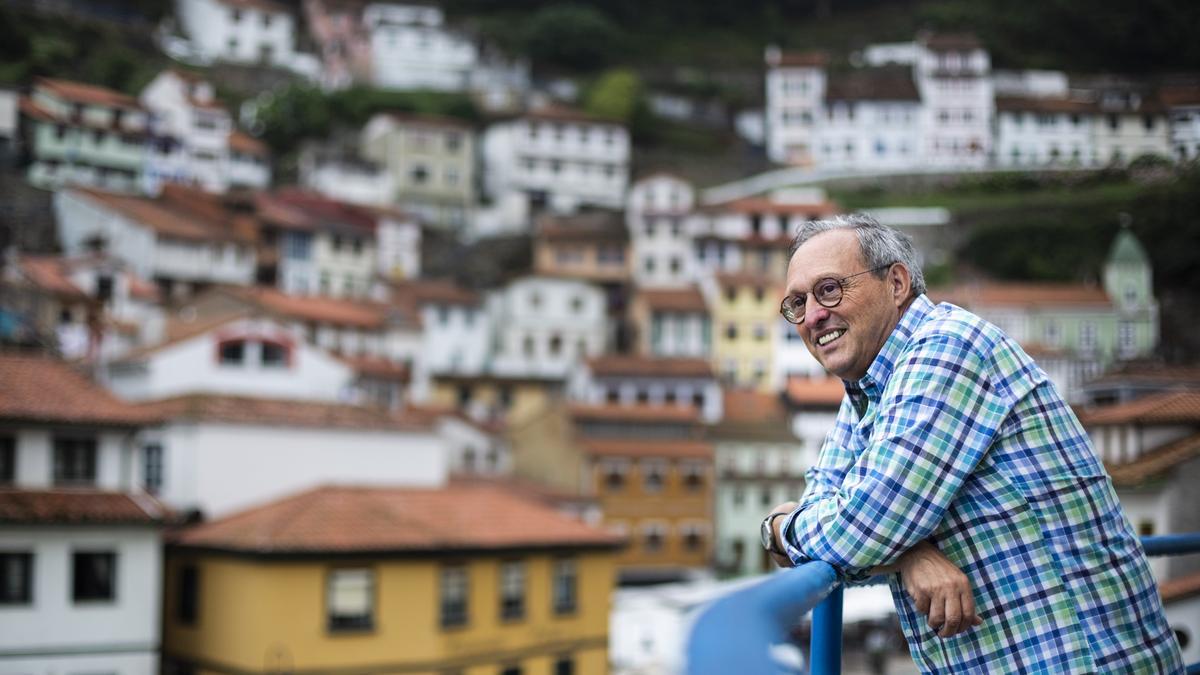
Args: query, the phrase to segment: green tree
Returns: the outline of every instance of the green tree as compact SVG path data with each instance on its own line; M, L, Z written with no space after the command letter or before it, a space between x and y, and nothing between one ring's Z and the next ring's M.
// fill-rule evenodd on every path
M587 91L584 107L586 111L596 116L628 124L632 122L637 108L642 101L643 91L642 82L636 73L629 69L621 68L605 71Z
M550 5L540 8L529 18L525 32L525 50L536 65L555 67L580 72L594 72L613 62L620 51L621 31L606 15L593 7L580 4Z

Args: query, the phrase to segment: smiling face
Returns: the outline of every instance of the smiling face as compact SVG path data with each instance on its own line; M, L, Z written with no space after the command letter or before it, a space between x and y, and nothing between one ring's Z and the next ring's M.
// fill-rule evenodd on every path
M886 270L883 280L872 273L854 277L844 283L842 299L836 307L828 308L819 305L811 296L814 283L827 278L840 279L867 269L856 234L850 229L836 229L817 234L797 249L788 266L786 293L807 295L804 321L796 326L796 330L818 362L834 375L846 380L856 380L862 377L879 352L911 301L908 271L903 264L895 264Z

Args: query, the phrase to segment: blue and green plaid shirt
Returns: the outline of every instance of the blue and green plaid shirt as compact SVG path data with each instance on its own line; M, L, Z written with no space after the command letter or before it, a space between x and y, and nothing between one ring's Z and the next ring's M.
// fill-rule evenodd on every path
M981 625L949 638L939 638L916 609L894 573L889 584L915 663L926 673L1183 673L1181 657L1140 544L1122 512L1110 482L1081 425L1046 376L1011 338L971 313L949 304L934 305L923 295L915 299L861 380L849 383L837 420L808 476L806 494L784 525L787 552L793 561L825 560L851 580L865 578L872 567L891 563L920 540L930 540L971 579Z

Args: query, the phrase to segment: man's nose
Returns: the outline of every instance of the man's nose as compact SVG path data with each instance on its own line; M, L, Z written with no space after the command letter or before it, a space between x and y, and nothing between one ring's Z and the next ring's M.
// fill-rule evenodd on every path
M805 325L812 327L817 325L828 318L830 314L829 309L814 301L810 301L805 308L805 317L804 321Z

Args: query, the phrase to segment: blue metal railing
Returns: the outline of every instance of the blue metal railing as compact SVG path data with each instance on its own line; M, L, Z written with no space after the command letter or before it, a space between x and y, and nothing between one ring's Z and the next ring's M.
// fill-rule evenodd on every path
M800 658L790 658L774 646L792 643L791 632L798 617L813 611L810 637L809 672L813 675L840 675L842 643L842 589L831 566L822 562L813 562L770 576L761 583L716 600L700 614L692 628L687 647L687 675L727 675L734 673L761 675L802 673ZM1200 532L1184 534L1142 537L1141 541L1148 557L1200 553ZM1187 667L1188 675L1200 674L1200 662Z

